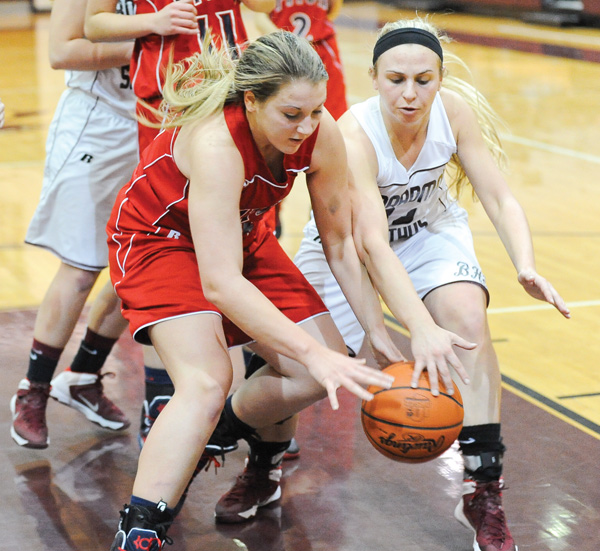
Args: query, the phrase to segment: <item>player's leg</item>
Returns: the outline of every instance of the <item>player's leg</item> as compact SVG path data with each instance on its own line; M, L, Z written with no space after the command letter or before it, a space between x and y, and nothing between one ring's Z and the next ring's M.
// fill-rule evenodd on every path
M465 408L464 426L459 436L459 442L464 461L463 496L455 512L458 519L475 532L475 544L486 550L497 549L503 551L514 551L516 547L507 525L502 504L502 475L504 447L501 436L500 407L501 377L497 358L492 343L486 314L487 296L481 286L467 282L459 282L437 288L427 295L424 300L436 323L479 345L472 351L457 348L456 352L470 376L471 385L464 385L458 380Z
M105 395L102 380L103 376L100 372L115 343L128 325L120 310L120 302L113 289L110 281L105 284L92 304L88 318L88 324L85 335L69 368L52 379L50 396L60 402L82 413L91 421L105 428L116 430L127 428L130 423L124 413Z
M29 364L26 377L20 381L17 392L13 397L10 404L13 418L11 429L11 435L14 441L21 446L33 448L46 448L49 442L45 411L50 391L50 384L61 355L75 327L91 289L98 276L98 272L87 271L62 263L51 283L38 310L34 327L33 342L29 357Z
M297 412L326 395L302 365L255 343L252 347L267 363L259 369L225 402L225 422L229 431L246 440L250 447L245 469L228 492L222 496L216 506L215 515L217 521L231 523L245 522L255 516L259 508L275 501L281 497L280 483L283 457L295 433L297 424ZM344 353L346 348L330 316L323 315L301 323L302 328L322 343L335 350Z
M161 542L165 541L167 528L174 518L177 505L185 490L202 454L205 445L217 422L232 380L232 368L219 316L211 313L189 315L158 323L149 330L150 337L175 386L175 392L155 422L141 451L131 501L123 513L113 548L127 548L126 544L141 535Z

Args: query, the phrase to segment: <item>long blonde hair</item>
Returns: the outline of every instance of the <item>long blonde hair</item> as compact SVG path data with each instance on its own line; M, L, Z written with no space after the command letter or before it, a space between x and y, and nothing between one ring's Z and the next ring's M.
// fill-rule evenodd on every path
M499 167L504 170L508 163L507 157L502 145L498 132L497 127L504 124L484 96L471 84L460 78L450 75L446 64L453 64L458 65L470 75L471 73L467 65L457 56L444 49L444 68L440 65L440 69L443 73L442 87L455 92L465 99L475 113L486 144ZM393 30L403 28L417 28L427 31L436 36L442 45L449 43L451 39L427 19L418 16L413 19L405 19L385 24L378 33L377 39ZM458 198L462 192L470 183L457 155L455 153L448 164L449 180L449 187ZM376 71L376 67L372 67L372 71Z
M203 119L223 109L224 105L235 102L242 103L245 91L252 91L258 101L263 102L276 94L282 86L296 80L306 80L315 84L328 79L327 72L321 59L307 40L287 31L279 30L263 36L248 45L239 59L234 59L227 51L213 48L205 41L202 53L197 53L177 64L168 63L163 93L164 99L158 111L152 110L153 114L163 122L149 125L164 127L181 126L189 122Z

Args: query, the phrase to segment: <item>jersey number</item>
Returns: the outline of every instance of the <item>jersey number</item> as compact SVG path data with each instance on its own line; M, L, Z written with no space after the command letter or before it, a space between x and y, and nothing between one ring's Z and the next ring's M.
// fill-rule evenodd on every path
M293 27L293 33L308 40L312 40L312 36L310 35L311 25L311 21L310 17L306 14L301 12L297 12L290 16L290 23Z
M222 44L228 48L232 52L234 57L238 57L239 53L236 41L236 37L235 18L232 10L220 12L215 13L219 20ZM208 19L208 15L203 15L198 18L198 22L201 40L203 43L209 28ZM211 43L214 47L214 38L211 36Z
M132 86L130 77L129 66L127 65L121 67L121 82L119 86L122 89L132 89Z

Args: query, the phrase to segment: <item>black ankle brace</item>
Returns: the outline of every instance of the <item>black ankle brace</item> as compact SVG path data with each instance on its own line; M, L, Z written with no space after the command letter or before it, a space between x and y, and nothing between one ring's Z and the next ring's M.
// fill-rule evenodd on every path
M463 427L458 439L465 466L465 478L471 478L478 481L487 482L499 479L502 474L502 462L505 449L500 433L501 427L499 423Z
M292 441L282 442L264 442L253 438L248 441L250 448L248 457L249 459L249 463L260 468L275 468L281 465L285 451L287 450L291 442Z

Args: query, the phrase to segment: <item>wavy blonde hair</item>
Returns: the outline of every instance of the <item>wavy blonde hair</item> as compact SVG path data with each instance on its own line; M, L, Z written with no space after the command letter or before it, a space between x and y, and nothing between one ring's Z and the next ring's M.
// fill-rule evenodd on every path
M163 94L164 99L158 110L145 105L162 123L144 122L150 126L167 128L180 126L193 121L204 119L221 110L228 103L242 103L246 91L252 91L259 102L263 102L277 94L281 87L295 80L306 80L315 84L328 80L328 75L321 59L308 41L287 31L280 30L262 36L248 45L239 59L234 59L228 51L213 48L206 39L202 51L176 64L171 59L167 68Z
M508 160L502 145L497 128L505 125L487 100L473 85L460 78L450 75L447 65L452 64L458 65L471 76L468 66L457 56L443 49L444 57L444 66L440 63L440 76L443 75L442 86L457 93L466 100L475 113L486 144L499 167L504 170L508 165ZM394 30L402 28L417 28L427 31L436 36L442 45L450 43L451 39L444 33L430 22L429 18L417 17L413 19L405 19L385 24L378 33L377 39ZM455 153L448 164L449 187L457 198L462 192L470 183L457 155ZM376 67L371 69L376 75ZM475 199L474 189L471 193Z

